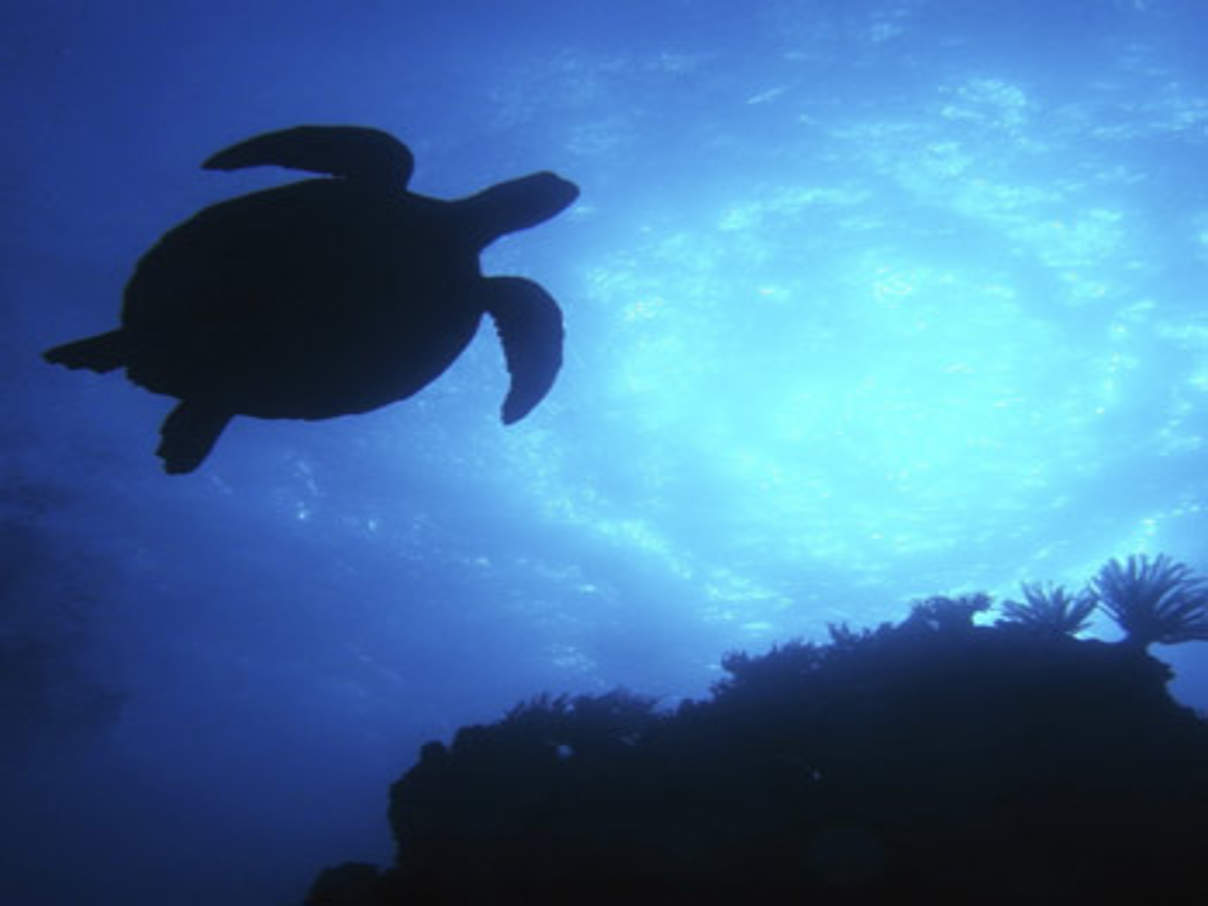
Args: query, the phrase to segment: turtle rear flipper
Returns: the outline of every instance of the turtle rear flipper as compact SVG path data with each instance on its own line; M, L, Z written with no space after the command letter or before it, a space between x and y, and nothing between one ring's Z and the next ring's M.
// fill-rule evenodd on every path
M180 403L165 419L161 427L161 441L156 452L164 461L164 470L170 474L181 474L190 472L197 468L209 453L223 430L232 417L232 413L203 403L185 400Z
M484 280L485 286L481 289L483 306L493 316L504 352L512 383L502 408L502 419L505 424L514 423L529 413L544 397L551 387L562 364L563 324L561 312L556 302L538 284L526 279L515 277L497 277Z
M102 374L127 364L128 358L128 349L124 331L119 329L106 333L53 347L42 354L44 359L50 363L61 364L72 369L87 368Z

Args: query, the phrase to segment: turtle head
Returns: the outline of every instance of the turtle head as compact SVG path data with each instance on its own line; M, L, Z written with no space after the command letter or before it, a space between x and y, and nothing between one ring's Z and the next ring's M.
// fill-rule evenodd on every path
M472 217L482 247L502 235L534 226L556 215L572 203L579 196L579 189L575 184L547 170L495 185L465 200L464 204L472 210Z

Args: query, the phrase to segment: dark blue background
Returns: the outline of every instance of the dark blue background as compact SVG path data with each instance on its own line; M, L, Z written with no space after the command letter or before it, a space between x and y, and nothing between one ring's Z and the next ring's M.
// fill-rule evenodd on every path
M687 0L564 4L491 2L46 2L0 11L2 406L3 609L0 630L7 651L40 651L41 678L4 700L21 712L5 748L0 898L5 903L296 904L318 867L347 859L389 860L385 791L422 744L543 690L600 691L620 684L673 701L705 692L724 651L904 616L910 597L981 589L1010 597L1023 579L1080 585L1110 556L1162 551L1206 571L1203 465L1208 424L1208 189L1203 178L1208 110L1201 14L1193 2L691 2ZM205 204L293 177L282 172L201 173L205 156L253 133L300 123L359 123L391 130L416 151L415 190L451 198L533 170L553 169L582 186L580 202L556 220L492 246L484 269L537 278L564 306L567 363L550 397L518 426L497 421L507 378L494 332L486 328L455 367L415 399L369 415L315 423L235 421L196 475L166 478L152 452L167 402L111 376L53 370L37 357L46 346L113 327L132 262L164 230ZM1155 650L1178 667L1177 694L1200 708L1208 701L1201 645Z

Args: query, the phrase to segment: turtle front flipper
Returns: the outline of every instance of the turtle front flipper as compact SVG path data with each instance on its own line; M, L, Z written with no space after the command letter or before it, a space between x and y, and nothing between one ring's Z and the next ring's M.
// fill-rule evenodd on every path
M164 470L170 474L183 474L195 470L211 451L220 434L232 417L232 413L203 403L184 400L166 417L161 427L161 441L156 452L164 461Z
M102 374L127 364L128 354L126 336L123 330L120 329L54 347L43 353L44 359L51 363L64 365L72 369L86 368Z
M482 291L483 306L493 317L503 348L511 379L510 388L502 408L502 419L505 424L514 423L529 413L544 397L552 386L562 363L563 325L561 312L557 304L538 284L526 279L514 277L497 277L485 279Z
M207 159L202 165L204 169L227 171L254 166L271 165L332 175L371 184L385 191L404 191L414 167L413 155L406 146L388 133L371 128L350 126L311 126L307 125L261 134L220 151Z

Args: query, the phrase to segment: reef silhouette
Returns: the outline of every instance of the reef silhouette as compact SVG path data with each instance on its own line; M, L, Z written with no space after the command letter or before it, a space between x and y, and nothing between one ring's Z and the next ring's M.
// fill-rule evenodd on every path
M785 902L844 904L918 902L1007 903L1200 903L1208 894L1202 859L1208 831L1208 721L1172 700L1165 687L1174 673L1135 641L1113 643L1072 637L1090 614L1089 601L1111 615L1160 611L1154 566L1194 610L1204 602L1188 571L1141 558L1129 570L1113 560L1079 596L1025 585L1026 602L1009 602L993 626L974 622L992 604L988 594L920 599L902 622L861 630L832 624L828 644L790 641L759 656L731 652L708 700L683 702L674 712L660 712L654 699L619 690L600 696L538 696L492 724L462 727L450 745L431 741L390 792L389 820L398 846L396 863L386 871L354 861L323 871L311 889L306 906L395 906L437 903L658 903Z

